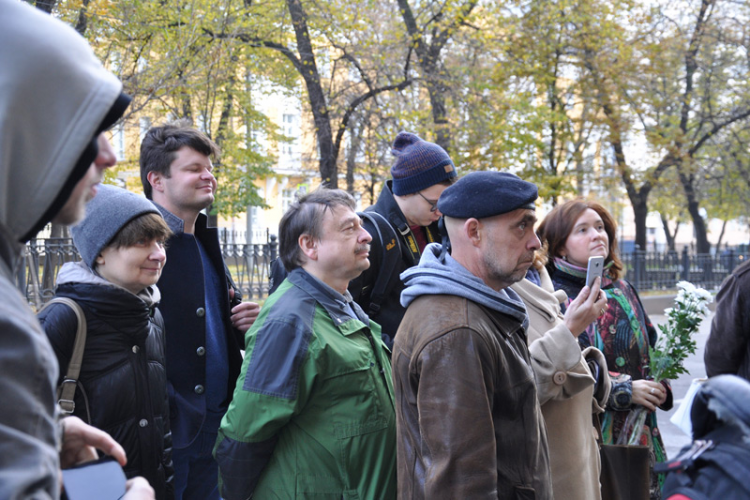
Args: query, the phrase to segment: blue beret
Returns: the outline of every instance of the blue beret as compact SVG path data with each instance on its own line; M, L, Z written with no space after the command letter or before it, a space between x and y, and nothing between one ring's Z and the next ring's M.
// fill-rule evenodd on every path
M469 173L444 190L438 201L438 210L446 216L461 219L475 218L479 219L486 218L510 212L520 208L535 209L534 201L538 198L538 190L535 184L525 181L511 173L482 171Z

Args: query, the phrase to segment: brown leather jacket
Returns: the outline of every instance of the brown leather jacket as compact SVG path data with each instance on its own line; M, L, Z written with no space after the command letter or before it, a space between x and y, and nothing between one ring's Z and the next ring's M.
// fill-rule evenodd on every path
M455 499L459 498L552 499L552 492L546 433L538 401L524 330L517 320L460 297L445 295L424 295L411 303L398 331L392 357L398 433L398 497L405 499Z

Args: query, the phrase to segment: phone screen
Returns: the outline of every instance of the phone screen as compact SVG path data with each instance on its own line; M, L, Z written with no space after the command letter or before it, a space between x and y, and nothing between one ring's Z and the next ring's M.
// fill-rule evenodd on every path
M64 491L68 500L116 500L121 498L126 492L125 486L126 478L121 466L113 458L108 457L94 461L85 463L70 469L62 470Z

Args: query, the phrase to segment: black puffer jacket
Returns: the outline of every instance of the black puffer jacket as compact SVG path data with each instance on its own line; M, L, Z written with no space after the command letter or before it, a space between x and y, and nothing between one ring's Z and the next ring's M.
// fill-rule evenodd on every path
M88 422L84 393L88 399L91 424L107 432L125 448L128 460L125 470L127 477L144 476L155 490L157 499L173 499L172 445L169 425L163 321L156 305L159 299L159 290L152 286L137 296L122 288L113 285L93 273L83 263L70 263L63 266L59 275L56 296L73 298L84 310L88 331L79 384L75 396L75 415ZM60 366L60 382L67 371L74 343L77 323L73 311L64 304L53 304L39 313L39 319L53 347Z

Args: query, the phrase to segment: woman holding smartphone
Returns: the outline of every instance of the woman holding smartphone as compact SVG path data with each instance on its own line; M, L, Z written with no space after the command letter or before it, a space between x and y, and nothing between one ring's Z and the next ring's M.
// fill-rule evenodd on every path
M555 289L564 290L569 297L576 297L585 284L589 257L604 257L602 287L608 299L602 313L578 338L582 350L593 345L604 353L613 383L606 411L601 419L603 439L606 444L617 443L629 412L639 404L650 411L638 443L650 447L651 499L660 499L663 478L653 472L655 462L667 460L654 411L658 407L668 411L672 406L672 393L668 383L659 383L649 380L649 346L655 346L657 334L644 309L635 288L622 278L623 266L617 255L616 224L607 210L595 201L573 200L555 207L538 228L539 237L546 246L548 255L547 267Z

